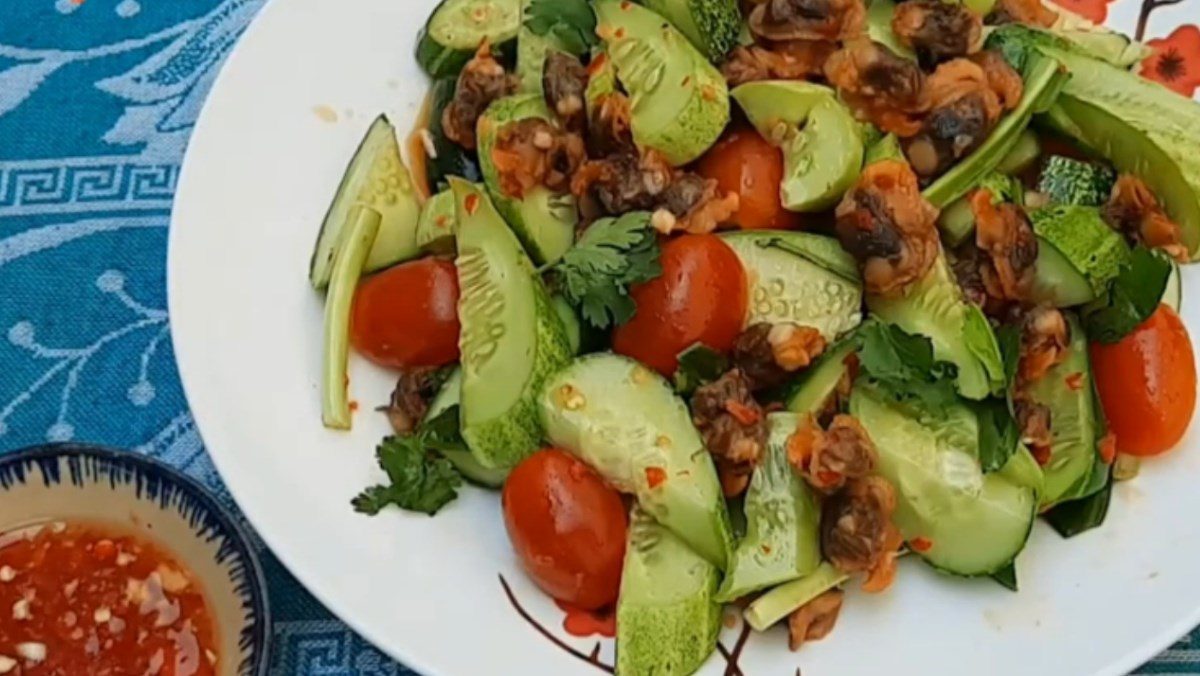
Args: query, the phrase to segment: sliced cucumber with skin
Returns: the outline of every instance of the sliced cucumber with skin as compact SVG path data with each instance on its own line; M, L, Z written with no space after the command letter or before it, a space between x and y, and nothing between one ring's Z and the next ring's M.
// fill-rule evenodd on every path
M911 61L916 61L917 57L912 49L899 40L892 28L892 22L896 7L895 3L891 0L871 0L866 14L867 36L873 41L881 44L898 56Z
M793 612L826 592L836 588L848 580L850 576L827 562L822 562L812 574L797 580L783 584L762 595L751 603L743 613L745 620L754 630L762 632L787 617Z
M562 45L554 36L552 32L542 35L538 35L523 25L518 33L517 46L517 59L516 74L520 82L520 92L544 96L544 72L546 60L551 52L562 50Z
M419 37L416 53L417 61L429 76L438 78L457 75L486 39L495 48L515 39L522 22L523 0L443 0L430 17Z
M451 175L473 182L481 182L482 174L476 156L447 137L443 127L443 113L455 96L456 82L455 78L445 78L434 81L429 92L429 116L425 130L429 136L430 146L426 151L425 173L428 185L431 190L443 190L448 188L447 180Z
M582 324L575 310L566 299L559 295L555 295L551 297L552 306L562 323L570 350L573 355L579 355L582 342Z
M943 411L926 413L896 403L861 380L852 393L849 412L867 429L879 452L879 473L896 487L897 507L893 520L908 542L921 537L928 546L917 553L939 570L962 576L987 576L1009 565L1025 546L1038 506L1036 486L1021 482L1024 472L1001 470L984 475L978 460L978 420L973 410L962 404L949 406Z
M520 199L507 196L500 187L499 174L492 160L492 153L499 130L508 124L535 117L554 123L554 118L540 94L521 94L501 99L492 104L478 121L479 157L486 186L497 209L508 223L536 264L545 265L557 261L573 244L579 215L573 195L555 193L542 186L531 189Z
M800 212L822 211L833 206L854 183L863 166L864 146L861 126L846 107L835 98L834 91L822 85L795 81L762 81L740 85L731 94L761 135L782 150L784 158L784 174L780 190L781 203L787 209Z
M658 150L673 166L683 166L697 159L717 141L728 124L730 117L728 87L724 76L691 43L687 38L656 12L627 0L594 0L593 5L598 20L597 33L604 42L608 56L616 67L617 76L630 98L632 134L638 148Z
M1063 205L1056 205L1032 211L1029 215L1033 230L1040 240L1050 243L1077 272L1086 278L1094 294L1104 293L1131 256L1129 248L1121 236L1109 227L1095 207Z
M1036 302L1062 308L1081 305L1094 299L1095 295L1091 282L1071 264L1067 258L1049 241L1038 237L1038 255L1035 265L1031 297Z
M548 379L538 400L540 415L547 441L580 457L619 491L635 495L641 507L684 540L703 557L724 570L732 541L727 510L714 463L693 423L687 407L664 378L633 360L604 352L577 358L571 365Z
M362 268L369 273L418 256L416 231L421 205L408 169L403 162L394 129L387 117L381 115L374 120L351 160L345 172L321 226L310 263L309 278L313 288L322 289L328 285L334 261L355 205L368 206L379 214L378 233Z
M694 673L715 649L721 625L722 606L713 599L721 573L716 567L698 555L680 538L635 506L632 514L617 606L617 673L625 675L670 676Z
M437 452L447 459L468 481L489 488L501 488L510 471L508 468L491 469L480 465L468 449L464 448L460 450L441 449ZM458 406L461 414L461 394L462 372L461 367L456 367L431 402L424 421L430 421L450 408Z
M943 209L939 215L937 223L948 247L956 248L973 235L975 226L975 216L969 200L964 197L955 201Z
M691 41L694 46L712 62L721 63L732 48L737 45L744 22L737 0L645 0L643 4L664 17Z
M1099 437L1093 404L1092 380L1087 338L1080 323L1073 314L1067 313L1070 341L1065 359L1028 386L1027 395L1036 403L1048 407L1050 411L1052 442L1050 457L1043 467L1045 482L1041 503L1043 509L1059 502L1077 497L1083 490L1098 458L1097 445Z
M746 272L750 297L747 325L761 322L776 323L789 322L818 329L827 340L831 341L856 327L861 321L862 287L854 261L833 238L808 233L776 231L741 231L721 235L721 239L737 254Z
M461 433L477 462L485 468L511 468L539 447L543 438L535 401L545 379L570 361L570 351L563 328L544 287L520 245L480 186L451 178L459 222L457 267L460 290L458 313L461 326L460 347L463 371Z
M351 428L351 410L347 394L348 378L347 371L349 348L350 314L357 284L380 227L381 215L368 207L357 206L349 214L345 241L341 243L331 267L331 276L325 302L324 327L322 419L325 426L332 429L347 430Z
M866 295L867 308L882 320L896 325L908 333L925 336L932 341L935 359L952 363L957 367L956 386L961 395L969 399L980 400L1003 391L1006 379L1000 348L990 324L979 308L965 300L944 253L940 253L931 271L922 279L896 295Z
M446 252L454 250L454 237L456 229L457 217L456 207L453 193L449 189L436 194L426 201L418 221L416 240L418 246L427 251Z
M857 344L852 336L843 340L829 349L795 381L785 399L785 404L788 410L801 415L811 414L817 416L823 411L849 369L846 359L856 352Z
M1007 175L1016 175L1030 167L1041 155L1041 145L1036 133L1027 128L1019 137L1011 149L996 166L995 171Z
M767 418L770 431L767 450L763 461L755 468L744 501L744 511L747 521L746 534L733 552L728 571L716 596L719 602L730 602L762 589L805 576L813 572L822 560L819 533L820 509L810 488L792 468L787 457L787 442L799 423L799 417L792 413L773 413Z

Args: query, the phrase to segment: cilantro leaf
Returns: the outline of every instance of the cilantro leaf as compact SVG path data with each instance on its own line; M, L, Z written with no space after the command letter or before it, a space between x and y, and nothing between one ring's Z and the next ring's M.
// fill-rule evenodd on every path
M425 447L436 451L453 450L463 450L467 448L460 431L460 408L457 404L445 409L433 417L424 421L420 425L420 432L425 435Z
M1166 258L1140 246L1134 249L1127 265L1122 268L1107 294L1091 302L1082 309L1081 314L1085 329L1090 339L1105 343L1118 342L1151 316L1157 309L1165 289L1172 267Z
M999 346L1005 373L1005 381L1009 389L1014 385L1019 367L1021 340L1021 327L1016 324L1005 324L996 329L995 334Z
M600 220L590 226L579 240L553 268L557 273L561 290L568 301L580 309L583 319L597 328L602 329L629 321L636 311L636 305L627 293L631 285L651 280L661 275L658 244L655 231L649 226L649 213L631 212L620 217Z
M1018 427L1010 412L1006 401L999 399L988 399L974 405L978 423L978 450L981 469L986 474L1002 469L1017 450L1020 438Z
M538 36L549 36L555 39L561 49L577 56L585 55L598 41L595 33L597 21L589 0L532 0L526 9L524 26Z
M728 360L721 354L698 342L681 352L678 356L678 364L674 379L676 392L687 394L693 392L700 386L718 379L728 368Z
M370 515L375 515L388 505L396 505L402 509L434 515L444 506L457 497L457 490L462 480L455 468L446 460L432 454L429 450L430 432L421 429L415 434L403 437L395 436L386 437L377 448L378 462L390 479L390 485L378 485L366 489L351 501L355 510Z
M909 334L894 325L878 321L869 321L860 327L858 335L861 345L859 360L863 372L880 386L882 390L898 400L916 400L934 412L958 401L954 380L956 369L952 364L935 359L931 342L927 337Z

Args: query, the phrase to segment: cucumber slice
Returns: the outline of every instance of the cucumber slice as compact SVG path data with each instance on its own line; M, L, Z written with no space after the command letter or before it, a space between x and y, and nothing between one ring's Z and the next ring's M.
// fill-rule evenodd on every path
M744 502L744 510L747 520L746 534L733 553L728 571L715 598L721 602L730 602L762 589L805 576L813 572L822 561L819 534L820 510L812 492L802 478L793 470L787 459L787 440L796 429L799 417L791 413L774 413L769 416L770 435L764 460L754 471Z
M1059 502L1074 499L1083 490L1098 458L1097 441L1102 435L1098 431L1094 407L1087 337L1078 320L1070 313L1066 315L1069 325L1071 338L1066 358L1029 387L1028 394L1034 402L1047 406L1051 411L1052 448L1049 460L1043 467L1045 482L1041 500L1042 509Z
M485 183L496 207L525 247L532 259L540 266L556 262L573 245L578 216L575 199L569 194L557 194L541 186L527 192L522 199L509 198L500 188L499 175L491 158L498 130L506 125L527 118L536 117L553 122L555 118L548 109L541 94L522 94L498 100L490 106L478 122L479 156Z
M454 239L457 223L456 207L452 191L446 190L431 197L423 207L417 226L416 242L418 246L427 251L445 252L454 251Z
M461 326L460 347L463 371L461 428L463 437L478 463L487 468L511 468L539 447L542 437L535 400L546 377L569 362L570 352L561 322L550 304L549 296L520 245L481 187L456 179L450 179L455 197L459 223L457 265L460 290L458 313Z
M684 540L705 559L724 569L732 539L726 506L713 463L685 405L664 378L631 359L605 353L577 358L572 364L547 380L538 401L547 441L578 456L599 472L616 489L636 496L641 507Z
M552 306L562 323L571 353L575 355L580 354L582 342L582 324L575 310L565 298L560 295L553 295L551 299Z
M683 541L635 507L632 514L617 607L617 673L625 675L651 675L668 676L694 673L715 649L721 624L722 606L713 600L720 574L717 568L691 550Z
M938 218L938 225L949 248L955 249L965 241L974 233L975 217L968 198L960 198L943 209Z
M447 450L438 451L468 480L484 487L497 488L502 486L510 470L506 468L495 469L484 467L477 462L469 450ZM460 367L454 369L430 404L424 421L432 420L451 407L460 406L461 398L462 371Z
M1167 305L1178 314L1181 311L1182 301L1182 290L1181 267L1176 261L1171 260L1171 269L1161 302Z
M919 553L928 563L945 572L965 576L989 575L1009 565L1025 546L1038 506L1036 487L1020 480L1025 473L1006 470L983 474L978 461L978 420L974 412L962 403L932 415L898 404L861 381L851 394L850 411L868 431L879 452L879 473L895 485L898 505L893 520L908 542L921 536L931 545Z
M1099 294L1105 291L1129 259L1130 249L1121 237L1105 223L1096 207L1057 205L1032 211L1029 216L1034 231L1041 241L1049 242L1068 261L1071 266L1087 279L1094 294Z
M856 327L861 322L862 288L854 261L833 238L801 232L765 231L742 231L720 235L722 240L734 250L746 271L750 289L748 325L760 322L778 323L789 322L818 329L827 340L833 340Z
M839 570L827 562L823 562L813 573L803 578L781 585L762 595L748 606L743 615L748 624L757 631L763 632L798 609L824 593L839 586L849 579L849 575Z
M891 0L872 0L869 4L866 15L867 29L867 36L872 40L881 44L897 55L911 61L917 61L916 53L898 38L892 28L892 21L897 5Z
M435 78L455 76L472 57L485 39L495 48L515 39L522 20L522 0L443 0L430 17L419 37L416 52L416 59L426 73Z
M824 409L848 370L847 359L856 350L856 343L851 337L835 345L820 356L816 363L809 367L794 384L785 399L787 409L800 415L809 414L817 415Z
M378 234L362 268L368 272L378 270L417 256L416 229L420 206L409 170L403 163L394 129L387 117L381 115L374 120L348 166L321 226L310 263L309 279L315 289L323 289L328 285L332 272L332 266L353 209L357 204L368 206L379 214Z
M1071 264L1058 248L1046 239L1038 237L1038 257L1035 264L1032 298L1035 302L1047 304L1057 307L1071 307L1081 305L1094 299L1095 295L1091 282Z
M864 149L862 127L847 108L835 98L833 89L807 82L764 81L748 83L738 87L731 93L750 121L764 138L781 148L784 158L784 175L779 189L784 208L800 212L817 212L833 207L854 183L863 167Z
M642 3L665 18L691 41L694 46L712 62L721 63L736 44L745 23L736 0L646 0Z
M358 206L350 213L348 229L331 267L331 277L325 305L324 326L322 419L325 426L332 429L348 430L351 426L351 412L347 392L350 312L356 286L380 228L381 217L379 213L369 208Z
M995 171L1007 175L1015 175L1021 173L1037 161L1041 154L1041 145L1036 133L1027 128L1018 138L1013 147L996 166Z

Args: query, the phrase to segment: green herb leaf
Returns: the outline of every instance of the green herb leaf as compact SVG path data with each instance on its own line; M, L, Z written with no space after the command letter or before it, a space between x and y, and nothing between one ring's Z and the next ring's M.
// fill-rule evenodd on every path
M586 54L598 41L595 33L596 27L596 18L590 2L586 0L532 0L526 9L524 25L532 32L540 36L554 36L563 50L578 56Z
M1020 362L1021 328L1018 324L1004 324L994 331L999 346L1005 373L1005 381L1009 389L1014 385Z
M1105 521L1111 498L1112 485L1111 478L1105 487L1090 497L1057 505L1044 515L1047 522L1064 538L1070 538L1099 526Z
M723 355L700 343L696 343L682 352L678 356L678 364L674 379L676 391L682 394L689 394L704 384L717 380L728 368L728 361Z
M661 276L660 255L656 234L649 224L650 215L644 212L631 212L620 217L600 220L590 226L579 240L554 267L558 275L562 292L568 301L579 308L583 319L593 326L602 329L629 321L636 311L636 305L628 295L630 286Z
M395 436L386 437L377 448L378 462L389 478L391 485L378 485L367 489L353 499L352 504L357 511L370 515L378 514L387 505L395 505L403 509L433 515L457 497L457 489L461 484L461 478L450 462L429 452L430 433L423 430L412 435L403 437Z
M982 470L985 474L1002 469L1017 450L1020 437L1017 425L1010 412L1006 401L994 398L981 401L974 405L977 414L979 459Z
M1002 586L1014 592L1018 592L1018 585L1017 576L1014 563L1011 563L1003 568L991 574L992 579Z
M878 321L870 321L861 326L858 335L862 345L858 356L862 371L879 385L882 390L898 400L916 400L934 412L958 401L954 381L957 369L949 363L934 359L932 343L927 337L909 334L894 325Z
M449 450L466 450L466 444L461 435L460 426L460 408L457 404L445 409L432 418L426 420L419 425L419 433L423 434L426 448L438 451Z
M1091 302L1082 309L1081 318L1089 338L1104 343L1114 343L1119 341L1147 319L1157 310L1171 272L1171 264L1166 258L1140 246L1134 249L1127 265L1122 268L1107 294Z

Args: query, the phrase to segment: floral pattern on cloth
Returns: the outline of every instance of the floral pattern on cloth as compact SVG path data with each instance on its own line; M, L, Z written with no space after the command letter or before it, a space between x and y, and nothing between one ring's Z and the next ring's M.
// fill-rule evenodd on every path
M1193 97L1200 84L1200 29L1196 25L1186 24L1178 27L1165 37L1148 40L1147 45L1154 51L1141 65L1141 74L1150 79L1157 81L1183 95Z

